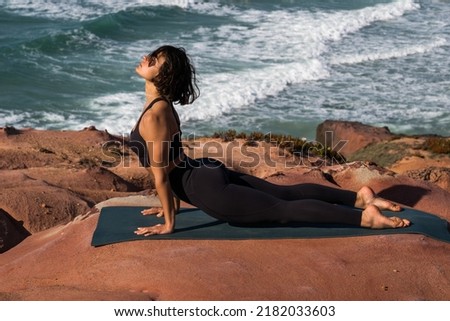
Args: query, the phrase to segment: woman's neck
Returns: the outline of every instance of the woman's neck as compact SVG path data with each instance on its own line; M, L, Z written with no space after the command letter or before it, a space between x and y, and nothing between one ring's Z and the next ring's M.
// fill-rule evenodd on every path
M156 98L161 96L159 92L153 82L147 81L146 82L145 86L146 102L149 103Z

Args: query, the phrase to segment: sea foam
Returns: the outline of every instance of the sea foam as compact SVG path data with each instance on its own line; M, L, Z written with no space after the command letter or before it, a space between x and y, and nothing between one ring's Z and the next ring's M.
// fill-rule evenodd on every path
M321 12L275 10L271 12L249 9L235 15L235 19L242 24L224 25L214 28L199 27L196 32L202 40L201 45L194 46L203 56L225 61L235 60L231 69L228 64L223 70L206 71L201 77L202 98L191 106L183 109L181 113L182 120L194 120L207 119L236 111L265 98L276 95L290 86L304 82L322 79L329 76L328 63L323 56L327 51L330 42L337 42L345 36L371 24L376 21L389 20L402 15L407 11L417 9L418 5L409 0L402 0L387 4L382 4L353 11ZM240 53L236 57L234 53Z
M214 10L221 16L231 11L217 10L218 5L214 3L205 3L193 0L131 0L127 1L119 0L85 0L71 1L49 0L7 0L3 6L10 11L24 16L43 17L49 19L74 20L80 21L94 19L104 15L116 13L130 8L148 6L154 6L179 7L185 9L191 9L206 12Z
M330 61L331 64L355 64L369 61L386 60L396 58L400 58L416 54L422 54L433 50L440 47L447 45L446 39L441 38L437 38L426 42L422 44L402 46L387 51L384 49L377 52L373 52L362 54L357 54L341 57L333 57Z

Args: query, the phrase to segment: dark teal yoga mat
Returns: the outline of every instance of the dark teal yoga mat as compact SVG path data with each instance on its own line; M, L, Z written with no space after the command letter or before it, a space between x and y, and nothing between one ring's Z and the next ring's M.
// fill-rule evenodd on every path
M101 210L97 226L92 239L92 246L100 246L113 243L136 240L175 239L221 240L264 239L299 238L315 238L361 236L370 235L393 234L412 233L425 235L435 239L450 242L450 234L447 221L433 215L413 209L406 209L400 213L396 214L411 221L412 225L407 228L374 230L357 227L331 224L323 225L300 224L278 225L248 226L232 226L225 222L219 221L209 216L199 209L182 209L176 217L176 228L174 233L166 235L140 236L133 233L137 227L154 225L163 222L163 218L158 218L154 215L145 216L140 213L146 207L105 207ZM393 215L393 212L385 212L386 215Z

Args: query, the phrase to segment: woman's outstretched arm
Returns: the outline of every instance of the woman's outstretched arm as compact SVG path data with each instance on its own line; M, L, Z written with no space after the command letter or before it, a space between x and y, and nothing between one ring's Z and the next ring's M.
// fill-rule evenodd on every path
M167 123L166 110L162 105L164 102L156 105L144 115L141 122L140 131L141 135L147 143L149 152L149 159L155 181L155 185L156 191L161 203L164 219L164 223L153 226L139 228L134 232L140 235L167 234L172 233L175 227L175 215L177 210L168 175L170 166L168 157L169 153L170 140L171 140L169 128Z

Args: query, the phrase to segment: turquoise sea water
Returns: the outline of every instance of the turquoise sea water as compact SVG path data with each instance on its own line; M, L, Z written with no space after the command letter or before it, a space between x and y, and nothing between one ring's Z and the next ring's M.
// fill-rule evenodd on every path
M402 0L380 1L370 0L248 1L132 0L128 1L108 0L0 0L0 126L29 127L51 129L79 129L91 125L117 134L128 133L138 117L144 103L143 83L133 71L141 56L165 43L185 47L197 67L201 96L192 106L178 107L185 135L203 135L230 128L245 131L284 133L314 139L316 125L327 119L353 120L379 126L387 126L394 132L450 135L450 24L450 2L446 0Z

